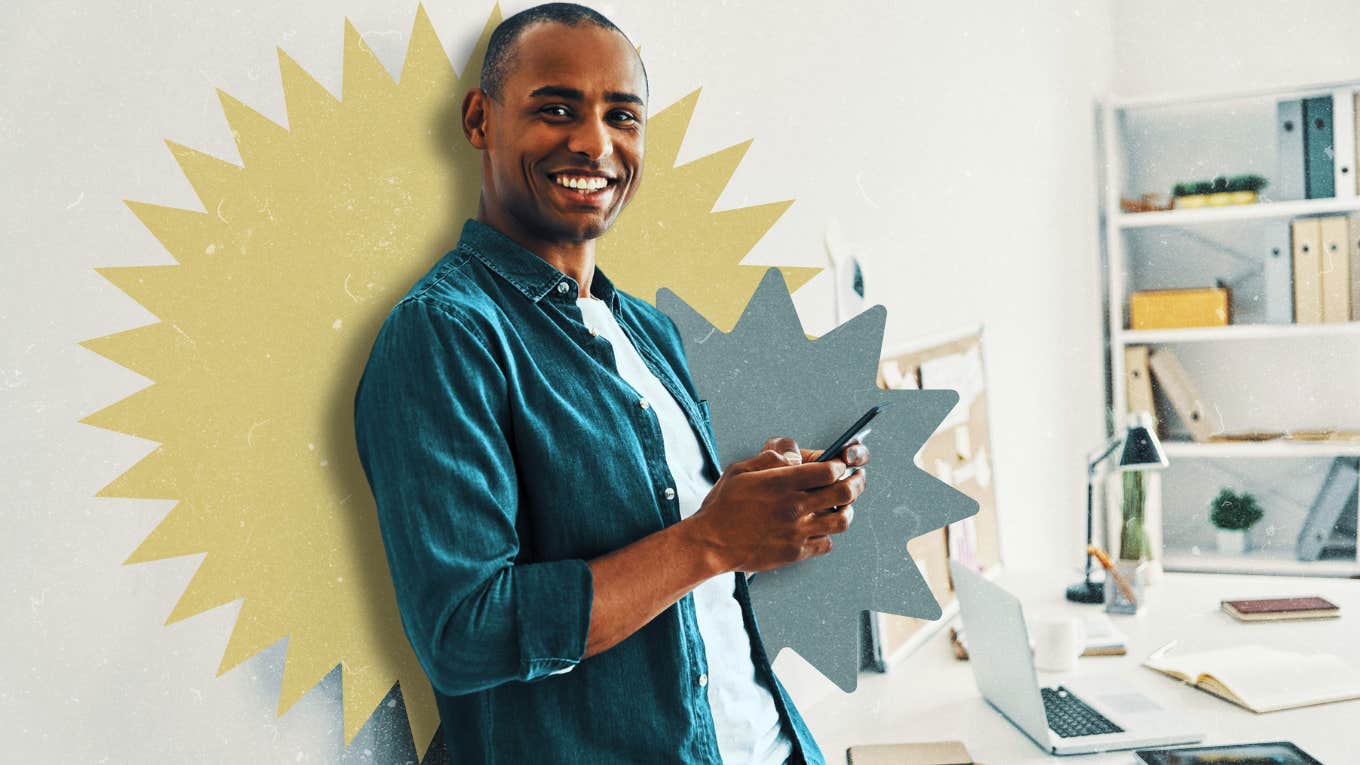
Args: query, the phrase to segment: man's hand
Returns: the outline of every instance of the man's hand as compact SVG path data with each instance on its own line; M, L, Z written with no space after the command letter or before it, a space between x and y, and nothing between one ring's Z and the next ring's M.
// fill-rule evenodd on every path
M626 546L589 561L594 594L585 657L596 655L628 637L703 581L727 572L767 570L831 551L830 535L846 530L854 512L850 505L864 488L864 470L838 482L849 466L860 467L868 463L868 449L858 444L849 445L839 459L815 463L820 451L800 450L792 439L770 439L761 454L729 466L694 515Z
M839 480L850 467L862 467L868 463L868 449L861 444L850 444L838 458L818 463L821 451L803 450L790 438L773 438L767 441L761 454L728 466L695 515L686 521L719 562L721 570L755 572L773 569L831 551L831 535L846 531L853 517L852 503L864 491L866 478L862 469L847 479Z

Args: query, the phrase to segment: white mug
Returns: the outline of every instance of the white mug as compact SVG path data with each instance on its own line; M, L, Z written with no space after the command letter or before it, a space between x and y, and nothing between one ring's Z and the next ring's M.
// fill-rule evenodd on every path
M1077 658L1084 652L1086 639L1084 624L1080 617L1060 616L1049 616L1036 619L1032 627L1032 638L1034 649L1034 664L1037 669L1050 672L1065 672L1073 670L1076 666Z

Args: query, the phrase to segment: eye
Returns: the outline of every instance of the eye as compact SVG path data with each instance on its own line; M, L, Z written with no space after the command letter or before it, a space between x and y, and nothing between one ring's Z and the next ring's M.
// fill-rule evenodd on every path
M621 109L611 112L611 119L617 122L625 124L635 124L640 122L639 118L630 111Z
M570 110L566 106L558 104L553 104L542 107L539 111L539 113L551 118L562 119L567 118L571 116Z

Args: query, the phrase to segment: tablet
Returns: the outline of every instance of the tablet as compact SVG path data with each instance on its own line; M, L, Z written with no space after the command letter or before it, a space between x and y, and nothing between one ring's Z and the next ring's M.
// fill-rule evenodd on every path
M1148 765L1323 765L1291 742L1270 742L1265 743L1149 750L1137 750L1136 755Z

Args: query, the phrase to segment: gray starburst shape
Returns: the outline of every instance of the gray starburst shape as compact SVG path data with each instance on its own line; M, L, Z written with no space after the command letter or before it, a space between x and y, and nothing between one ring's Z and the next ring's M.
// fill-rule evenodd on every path
M942 611L907 550L908 540L977 513L977 502L914 465L914 457L960 398L951 390L882 390L875 384L887 310L875 305L817 340L806 337L784 280L777 270L769 269L731 333L722 333L668 289L657 292L657 306L678 324L698 394L709 401L718 451L723 466L758 453L767 438L788 435L805 448L825 448L874 404L891 403L872 423L872 434L865 439L871 454L866 490L856 502L854 520L847 532L835 536L831 553L760 574L751 581L751 599L767 654L774 658L783 647L790 647L846 692L857 688L860 613L866 610L936 620Z

